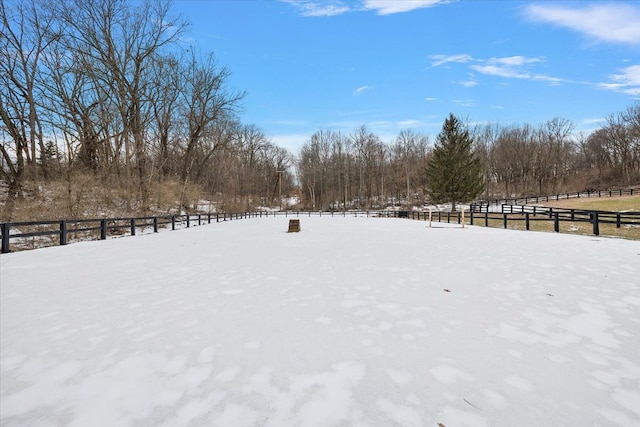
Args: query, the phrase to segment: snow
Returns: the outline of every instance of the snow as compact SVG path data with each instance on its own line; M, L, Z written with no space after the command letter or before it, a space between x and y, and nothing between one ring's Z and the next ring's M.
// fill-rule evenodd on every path
M438 426L639 426L640 418L640 245L637 241L460 226L399 219L302 216L300 233L286 233L288 218L257 218L201 226L177 231L6 254L0 256L0 422L3 426L46 425L93 426Z

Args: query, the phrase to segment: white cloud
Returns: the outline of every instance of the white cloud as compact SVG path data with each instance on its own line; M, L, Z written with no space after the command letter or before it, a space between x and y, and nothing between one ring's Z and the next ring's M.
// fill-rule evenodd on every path
M411 11L422 8L431 7L449 2L446 0L363 0L362 2L365 9L369 10L373 10L380 15L386 15Z
M504 109L504 107L500 105L491 105L491 108L496 109Z
M470 55L466 54L459 54L457 55L430 55L429 58L433 61L431 65L433 67L437 67L449 63L464 63L469 62L474 60Z
M571 29L600 41L617 43L640 44L640 8L625 4L613 3L596 4L581 8L573 8L566 6L541 3L529 5L525 10L526 15L531 19L552 24Z
M297 154L299 150L302 146L310 137L313 132L307 133L309 134L302 133L282 134L270 135L270 138L273 143L278 146L284 148L288 150L293 154Z
M606 119L604 118L588 118L581 120L579 124L580 126L587 125L594 125L592 124L600 125L604 123L605 123Z
M302 16L334 16L343 14L354 11L374 11L379 15L388 15L398 13L407 12L418 9L435 6L439 4L445 4L452 0L361 0L361 6L354 6L353 3L345 0L278 0L296 6L301 12Z
M538 73L534 73L531 71L535 66L545 62L545 57L529 57L518 55L503 57L494 57L487 59L474 58L467 54L458 54L456 55L430 55L429 57L432 61L432 67L437 67L449 63L470 63L467 68L481 74L506 78L509 79L519 79L545 82L554 85L571 82L569 80ZM475 77L473 73L469 73L469 78L466 80L453 82L466 87L475 87L480 83ZM586 83L584 82L572 82L575 83Z
M356 96L361 94L372 89L371 87L367 86L360 86L362 87L358 87L353 93L353 96Z
M505 67L497 65L474 65L470 67L476 71L482 74L491 75L508 78L526 79L530 77L530 74L525 72L520 71L511 67Z
M598 85L600 88L617 92L633 95L640 95L640 65L635 65L620 69L620 73L609 75L610 82L602 83Z
M468 100L452 100L451 102L462 107L475 107L475 102L474 100L470 100L466 99Z
M461 85L465 87L474 87L478 85L478 82L474 80L467 80L463 81L457 82Z
M340 1L332 1L326 2L303 0L279 0L282 2L294 5L300 9L303 16L317 17L320 16L334 16L343 14L351 11L351 7Z
M489 61L503 66L512 67L522 66L528 64L536 63L544 61L541 57L534 58L529 58L522 56L509 56L511 57L491 58Z
M428 97L427 97L423 99L427 100L425 101L433 102L438 100L438 98Z
M508 78L525 79L536 79L536 75L532 75L528 70L532 64L543 62L544 58L538 57L531 58L520 56L511 56L509 57L502 57L479 61L482 64L471 65L470 68L478 72L486 75L490 75ZM553 78L537 74L538 80L548 80ZM555 80L560 81L560 79Z
M406 120L398 121L397 124L398 126L405 127L415 126L420 124L422 123L418 120L408 119L410 120Z

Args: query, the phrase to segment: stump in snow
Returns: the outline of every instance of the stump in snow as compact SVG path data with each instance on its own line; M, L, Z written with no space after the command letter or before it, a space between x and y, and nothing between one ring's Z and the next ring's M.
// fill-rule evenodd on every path
M288 232L299 232L300 230L300 220L298 219L292 219L289 221L289 225Z

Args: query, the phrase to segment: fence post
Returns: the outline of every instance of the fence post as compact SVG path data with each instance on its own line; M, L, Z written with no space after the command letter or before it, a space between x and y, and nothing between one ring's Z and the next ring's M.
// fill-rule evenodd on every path
M559 232L559 214L557 211L554 215L554 230L555 232Z
M470 211L469 217L470 221L470 225L473 226L474 224L474 212L472 211Z
M198 224L200 227L201 223L201 214L198 214Z
M450 223L450 213L451 212L447 211L447 223Z
M525 215L525 225L526 231L529 231L530 229L530 216L529 212L526 212Z
M507 213L503 213L503 226L506 230L507 228L508 220L507 215L508 215Z
M59 243L61 246L67 244L67 224L65 220L61 220L63 221L60 221L60 230Z
M488 209L485 213L484 220L485 218L485 227L488 227Z
M131 236L135 236L135 219L133 218L131 218L130 222Z
M207 218L208 224L211 224L211 213L206 214L209 216ZM260 212L260 216L262 216L262 212Z
M598 214L597 212L593 212L591 213L593 228L593 234L597 236L599 235L599 221Z
M105 241L106 237L107 226L107 222L106 218L102 218L104 219L101 219L100 232L100 239Z
M10 224L8 223L2 223L4 224L0 224L0 229L2 236L1 254L2 253L8 253L10 250L9 244L10 234Z
M574 221L575 219L575 210L573 209L571 209L571 221Z
M154 233L157 233L158 231L158 218L156 217L154 217L153 220Z
M187 213L186 216L187 228L191 227L190 226L190 214Z
M622 214L618 213L616 215L616 228L621 228L621 215Z
M171 220L172 227L172 231L175 230L175 215L172 215Z
M457 223L460 224L461 224L461 212L457 212Z

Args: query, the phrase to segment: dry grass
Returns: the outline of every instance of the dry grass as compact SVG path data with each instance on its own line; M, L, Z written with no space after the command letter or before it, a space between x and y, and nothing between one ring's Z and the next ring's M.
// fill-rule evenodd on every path
M541 203L543 206L564 208L569 209L582 209L587 210L591 209L596 210L620 212L624 211L629 212L640 212L640 194L636 195L630 196L623 196L605 197L597 198L593 197L589 198L576 198L556 201L552 201Z
M607 224L601 223L599 227L600 236L605 236L623 238L636 240L640 240L640 218L638 218L637 224L629 225L623 225L618 229L615 224ZM580 235L593 235L593 228L592 224L588 222L570 221L559 221L559 229L561 233L575 234ZM552 219L544 216L536 216L530 215L530 231L554 232L554 223ZM517 214L509 214L507 217L507 228L514 230L526 230L525 215ZM504 228L504 221L500 214L491 214L487 226L495 228ZM474 219L474 225L481 226L485 225L484 215L475 214ZM464 221L468 224L469 220Z
M194 203L203 195L197 186L168 181L162 183L154 182L149 185L149 206L143 208L134 189L128 188L115 180L96 175L76 173L69 180L62 179L45 183L34 183L26 182L24 186L24 197L15 200L13 207L8 207L6 191L0 193L0 222L14 222L113 217L130 217L173 214L184 210L195 212Z

